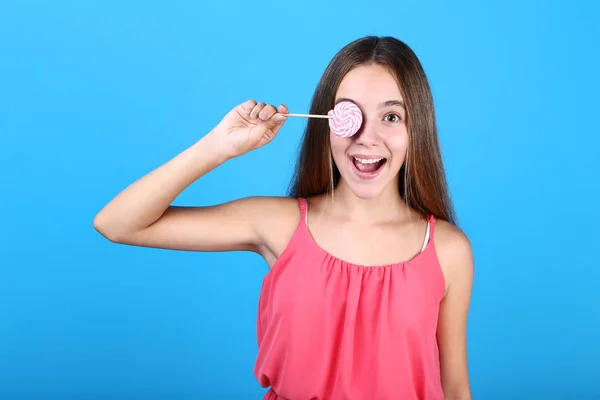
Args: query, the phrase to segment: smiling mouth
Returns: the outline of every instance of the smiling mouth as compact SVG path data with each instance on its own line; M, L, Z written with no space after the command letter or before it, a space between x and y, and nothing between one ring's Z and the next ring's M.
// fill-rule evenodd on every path
M359 157L351 156L351 160L353 164L358 171L362 173L368 174L372 174L378 172L383 165L387 162L387 159L382 157L380 158L363 158Z

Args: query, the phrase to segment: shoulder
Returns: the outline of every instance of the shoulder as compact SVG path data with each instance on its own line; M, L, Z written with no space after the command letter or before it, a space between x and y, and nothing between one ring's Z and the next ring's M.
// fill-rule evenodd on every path
M281 225L286 225L295 220L298 220L300 213L299 203L298 199L288 197L268 196L250 196L237 199L213 206L203 207L206 209L214 209L214 213L218 213L219 217L228 217L223 221L230 221L234 223L244 224L258 235L260 239L263 235L267 235Z
M466 234L459 228L444 220L437 219L435 225L435 233L434 240L436 251L446 282L446 292L450 286L470 286L473 276L473 271L474 267L472 246L470 241Z
M298 218L300 214L299 202L298 199L280 196L256 196L252 197L248 197L243 200L248 208L248 211L252 212L258 222L266 220L270 223L283 219L284 220Z
M252 196L233 201L238 204L236 207L242 215L245 215L248 220L252 222L254 229L261 233L267 234L279 225L286 225L293 221L297 221L300 215L299 200L294 198L281 196Z
M244 199L248 207L248 212L252 213L253 226L259 238L259 252L271 266L274 262L284 250L299 224L301 213L298 199L290 197L264 196L257 196Z

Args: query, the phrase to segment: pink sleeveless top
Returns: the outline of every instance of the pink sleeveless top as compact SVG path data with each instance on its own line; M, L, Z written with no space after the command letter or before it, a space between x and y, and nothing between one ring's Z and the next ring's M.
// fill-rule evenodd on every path
M334 257L315 243L306 224L306 201L300 197L301 219L286 248L265 277L260 295L257 328L259 349L254 372L261 386L270 388L263 399L273 400L376 400L443 400L436 335L439 305L445 289L444 279L433 244L435 218L429 217L430 237L425 249L410 261L379 267L367 267L350 263Z

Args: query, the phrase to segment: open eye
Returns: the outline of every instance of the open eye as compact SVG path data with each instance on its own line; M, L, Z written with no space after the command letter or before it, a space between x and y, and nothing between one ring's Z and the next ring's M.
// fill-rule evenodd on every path
M401 121L401 117L399 115L392 113L388 114L384 117L384 120L388 122L392 122L392 123Z

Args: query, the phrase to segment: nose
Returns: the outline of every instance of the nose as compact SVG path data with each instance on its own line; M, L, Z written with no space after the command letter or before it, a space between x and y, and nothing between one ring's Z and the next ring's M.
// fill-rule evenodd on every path
M363 124L360 129L355 136L357 144L369 147L377 145L381 143L381 136L378 128L375 122L366 118L363 120Z

